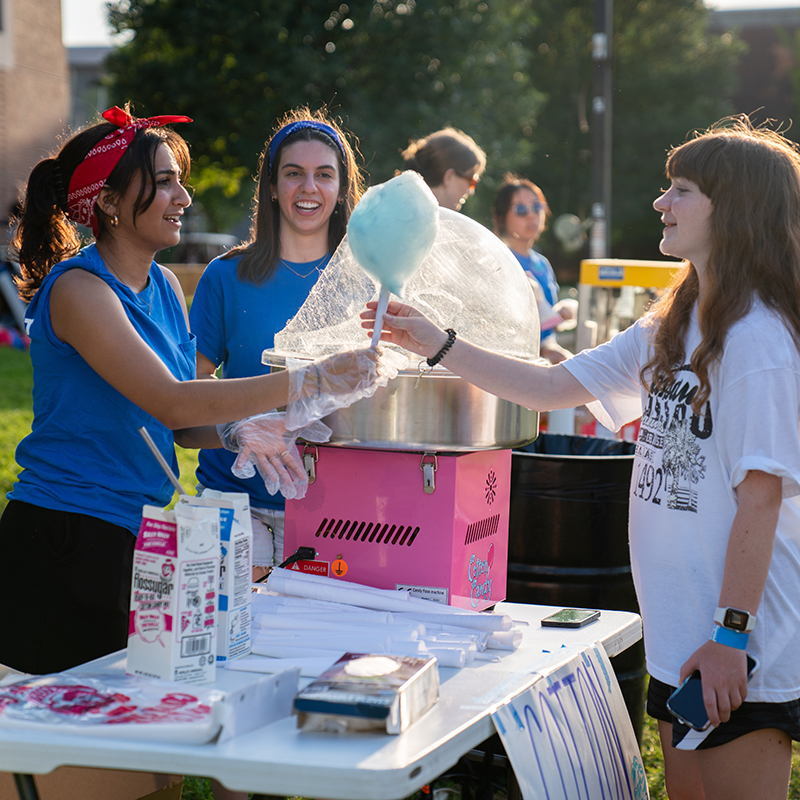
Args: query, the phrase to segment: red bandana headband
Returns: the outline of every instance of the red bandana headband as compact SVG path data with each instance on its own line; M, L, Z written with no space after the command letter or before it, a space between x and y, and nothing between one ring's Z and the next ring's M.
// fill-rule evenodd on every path
M72 174L68 192L68 219L91 228L96 238L99 232L99 227L95 206L98 197L109 176L125 152L139 129L159 126L181 122L193 122L190 118L183 116L159 116L140 119L136 119L122 109L115 106L102 113L103 118L119 127L100 141L85 157Z

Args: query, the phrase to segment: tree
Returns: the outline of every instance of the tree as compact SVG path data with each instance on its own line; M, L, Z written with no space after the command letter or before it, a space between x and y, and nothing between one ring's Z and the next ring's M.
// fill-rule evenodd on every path
M479 142L497 165L526 159L532 147L531 134L540 96L525 77L526 55L517 37L532 21L531 0L499 0L491 5L475 0L425 2L386 0L351 7L322 0L238 0L233 8L226 0L118 0L110 5L114 29L132 32L134 37L111 56L112 90L117 101L133 100L139 113L185 113L197 121L181 131L192 145L198 195L222 223L220 194L227 195L238 214L245 211L253 186L246 178L256 172L256 158L270 134L274 119L293 106L329 104L359 138L372 182L388 179L402 164L399 153L413 139L449 124L465 130Z
M612 182L612 255L627 258L658 258L659 220L651 204L663 182L666 150L683 142L689 130L705 128L731 112L730 98L734 89L734 64L742 48L729 36L710 35L707 31L709 11L700 0L614 0ZM573 213L584 219L591 215L591 105L593 8L588 0L537 1L538 23L523 43L530 54L529 71L530 81L546 95L538 117L529 177L541 185L555 213Z
M491 197L505 170L518 172L542 186L553 212L588 217L591 200L591 51L593 0L377 0L350 5L317 0L119 0L109 3L112 26L133 35L110 59L114 101L134 100L137 113L185 113L197 121L181 129L192 145L197 193L220 227L247 212L258 155L271 132L274 119L298 104L329 104L359 138L371 182L386 180L402 165L399 153L411 140L449 124L466 131L488 152L488 172L464 211L489 226ZM705 127L728 113L739 46L731 37L707 34L708 11L701 0L615 0L612 243L614 256L658 258L659 222L650 205L662 182L666 149L683 141L688 130ZM559 261L573 280L583 252ZM543 242L546 254L560 258L553 239Z

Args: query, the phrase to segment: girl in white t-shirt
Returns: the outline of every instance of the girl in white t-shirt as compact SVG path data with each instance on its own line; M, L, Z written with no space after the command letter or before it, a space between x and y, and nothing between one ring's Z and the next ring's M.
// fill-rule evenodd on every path
M800 739L800 529L800 155L796 145L774 131L753 128L746 117L725 120L670 152L665 170L671 184L653 204L664 225L660 251L684 260L670 288L648 315L606 343L553 366L510 359L478 348L437 327L410 306L390 303L381 338L420 354L502 398L541 411L587 404L601 423L613 429L642 416L630 495L631 562L643 619L650 685L647 711L659 721L670 798L786 798L791 767L791 741ZM671 691L695 670L701 673L705 705L712 727L700 733L678 722L665 707ZM748 685L746 654L756 657L761 666ZM371 329L375 314L371 303L362 324Z

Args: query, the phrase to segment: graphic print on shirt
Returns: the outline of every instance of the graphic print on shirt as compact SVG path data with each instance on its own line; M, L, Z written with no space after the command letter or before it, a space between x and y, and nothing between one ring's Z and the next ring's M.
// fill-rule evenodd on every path
M649 393L642 417L641 427L636 450L637 462L632 491L633 497L659 505L665 502L668 509L697 513L698 484L705 478L705 456L701 454L700 442L710 437L713 430L710 403L706 402L702 415L695 413L690 406L699 388L691 366L686 364L677 371L674 383L666 389Z

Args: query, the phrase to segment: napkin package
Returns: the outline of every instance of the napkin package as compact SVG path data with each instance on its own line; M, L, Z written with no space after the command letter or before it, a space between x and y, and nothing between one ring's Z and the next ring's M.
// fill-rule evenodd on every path
M323 731L340 733L365 731L398 734L404 731L436 703L439 696L439 673L436 659L388 655L346 653L340 660L297 694L292 707L298 718L298 727L305 731Z

